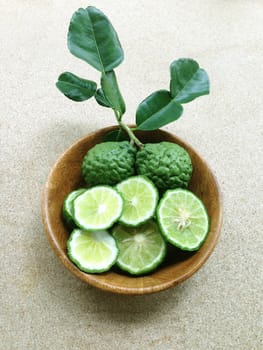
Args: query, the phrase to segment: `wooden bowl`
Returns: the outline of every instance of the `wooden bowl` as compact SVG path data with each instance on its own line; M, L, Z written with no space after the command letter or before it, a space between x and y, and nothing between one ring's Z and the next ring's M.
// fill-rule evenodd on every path
M185 148L190 154L193 164L194 171L189 188L202 200L206 207L211 221L210 231L205 242L197 252L184 252L170 247L166 261L154 272L148 275L140 277L129 276L116 269L102 274L89 274L81 271L67 258L66 243L70 233L65 226L61 214L62 203L67 194L76 189L83 186L83 181L81 175L81 164L84 156L89 149L103 140L104 135L108 132L114 130L115 126L98 130L84 137L71 146L57 161L51 170L42 193L42 217L47 237L52 248L67 269L73 273L76 277L89 284L106 291L123 294L144 294L157 292L175 286L190 277L204 264L214 249L219 237L222 220L222 204L218 184L211 170L205 162L192 147L174 135L162 130L147 132L140 131L135 134L144 143L154 143L162 141L167 141L177 143Z

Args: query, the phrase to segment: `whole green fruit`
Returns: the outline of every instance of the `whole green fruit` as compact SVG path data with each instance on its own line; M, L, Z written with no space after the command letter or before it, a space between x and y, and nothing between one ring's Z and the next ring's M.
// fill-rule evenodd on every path
M114 185L123 180L135 174L135 169L136 149L130 145L129 141L115 142L103 142L96 145L88 151L83 160L81 169L83 178L89 186L100 185Z
M162 191L169 189L180 188L186 188L190 181L193 169L191 159L187 151L182 147L177 144L169 142L162 142L154 144L145 144L143 148L137 152L136 161L136 168L138 174L147 176L149 178L155 183L156 187Z

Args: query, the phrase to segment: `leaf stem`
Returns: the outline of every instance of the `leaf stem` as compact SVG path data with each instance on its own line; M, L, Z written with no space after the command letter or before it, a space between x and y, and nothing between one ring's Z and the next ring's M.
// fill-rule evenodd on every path
M122 122L122 116L118 111L114 110L115 116L119 125L128 135L131 141L131 143L135 143L140 149L143 147L143 143L137 138L133 132L127 125Z
M135 143L140 149L143 147L143 143L138 139L130 128L120 120L119 123L120 127L124 130L126 131L126 132L129 136L131 141Z

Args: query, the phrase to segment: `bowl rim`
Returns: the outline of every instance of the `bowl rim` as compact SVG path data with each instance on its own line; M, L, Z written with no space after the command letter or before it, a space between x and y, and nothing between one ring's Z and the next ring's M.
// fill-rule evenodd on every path
M54 163L50 170L42 190L41 197L41 205L42 221L45 233L49 243L58 258L69 271L84 282L89 284L102 290L118 294L135 295L150 294L162 291L178 285L190 277L202 267L214 250L218 242L223 222L223 202L222 193L216 176L204 158L187 142L171 132L161 129L158 130L164 135L168 135L174 137L200 158L210 173L217 191L218 203L218 221L214 232L213 239L209 247L202 255L194 266L183 274L172 279L171 280L159 283L153 286L137 287L116 286L96 278L100 275L83 273L73 264L69 260L69 258L65 257L65 253L58 243L51 227L48 206L48 196L50 179L51 179L54 172L66 154L83 142L88 137L94 136L99 132L104 134L119 127L116 125L106 127L97 129L87 134L76 141L61 154ZM139 276L134 278L144 278ZM134 125L129 125L130 127L134 127Z

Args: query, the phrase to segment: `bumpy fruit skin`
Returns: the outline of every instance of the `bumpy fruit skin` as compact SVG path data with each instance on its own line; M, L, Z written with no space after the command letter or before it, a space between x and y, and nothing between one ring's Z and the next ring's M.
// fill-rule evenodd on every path
M135 169L136 149L130 145L128 141L124 141L120 142L103 142L96 145L88 151L83 160L81 169L83 178L89 186L100 185L114 185L123 180L135 174Z
M146 176L151 179L159 190L164 191L168 189L181 188L186 188L188 185L191 178L193 169L191 159L187 151L177 144L168 142L161 142L154 144L145 144L141 150L137 152L136 161L136 165L137 173Z

